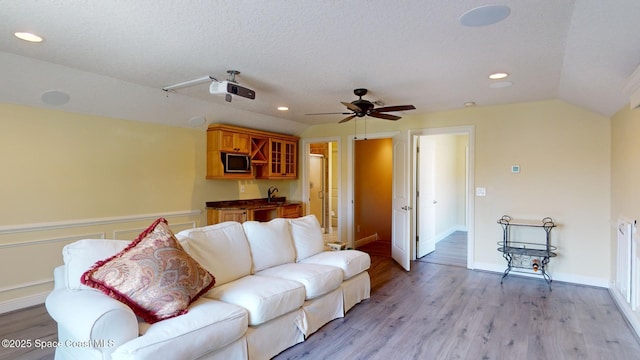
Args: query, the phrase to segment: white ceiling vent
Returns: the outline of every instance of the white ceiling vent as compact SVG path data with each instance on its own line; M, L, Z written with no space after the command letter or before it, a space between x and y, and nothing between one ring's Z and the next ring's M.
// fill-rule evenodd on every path
M631 109L635 109L640 107L640 65L631 75L628 80L627 84L623 90L628 97L629 95L630 107Z

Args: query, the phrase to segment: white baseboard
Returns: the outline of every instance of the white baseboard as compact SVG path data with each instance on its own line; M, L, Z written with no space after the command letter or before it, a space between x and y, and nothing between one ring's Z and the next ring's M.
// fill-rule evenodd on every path
M596 287L607 288L609 287L609 283L608 279L590 277L564 273L549 271L550 276L555 280L580 285L592 286ZM506 265L500 265L492 263L483 263L475 262L472 267L476 270L481 270L503 274L506 269ZM515 275L536 278L542 278L539 273L528 272L524 269L515 269L510 272Z
M631 326L635 332L640 339L640 318L633 311L629 303L627 303L621 294L614 287L610 286L608 289L611 296L619 309L625 318Z
M49 292L40 293L31 295L25 297L8 300L9 301L0 302L0 314L1 314L33 306L43 304Z
M435 242L437 243L442 240L446 238L454 233L458 231L465 231L466 233L467 229L466 226L462 225L457 225L450 228L435 235Z
M375 234L356 240L355 244L355 248L357 248L365 245L375 241L379 240L378 234L376 232Z

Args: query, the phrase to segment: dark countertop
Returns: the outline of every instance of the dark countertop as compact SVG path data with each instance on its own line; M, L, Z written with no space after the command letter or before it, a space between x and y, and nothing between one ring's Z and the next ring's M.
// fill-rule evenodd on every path
M213 209L250 209L281 206L295 204L301 204L297 201L287 201L285 197L274 197L269 202L267 198L240 200L214 201L216 202L206 202L206 207Z

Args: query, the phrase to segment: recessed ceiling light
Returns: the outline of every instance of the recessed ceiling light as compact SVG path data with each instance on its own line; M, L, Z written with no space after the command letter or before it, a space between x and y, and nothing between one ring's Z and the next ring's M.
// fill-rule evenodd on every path
M466 107L472 107L476 105L476 103L472 101L468 102L465 102L464 105Z
M464 26L471 27L478 27L490 25L500 22L510 15L510 8L505 5L485 5L470 10L464 13L459 19L460 23Z
M282 111L288 111L289 109L288 107L284 106L279 106L277 109L277 110Z
M488 77L493 80L502 79L507 77L510 75L507 73L502 72L499 72L488 75L490 76Z
M43 41L43 38L37 35L31 33L25 32L15 32L14 35L15 36L20 39L25 41L38 43Z

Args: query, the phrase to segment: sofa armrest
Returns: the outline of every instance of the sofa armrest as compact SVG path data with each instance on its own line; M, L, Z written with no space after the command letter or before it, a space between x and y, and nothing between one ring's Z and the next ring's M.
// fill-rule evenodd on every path
M121 345L138 336L138 321L132 310L124 304L102 293L92 290L70 290L66 288L61 288L57 286L47 297L45 303L48 312L69 337L69 339L58 339L62 342L66 340L81 341L88 341L101 351L111 352ZM103 347L109 347L106 351Z

